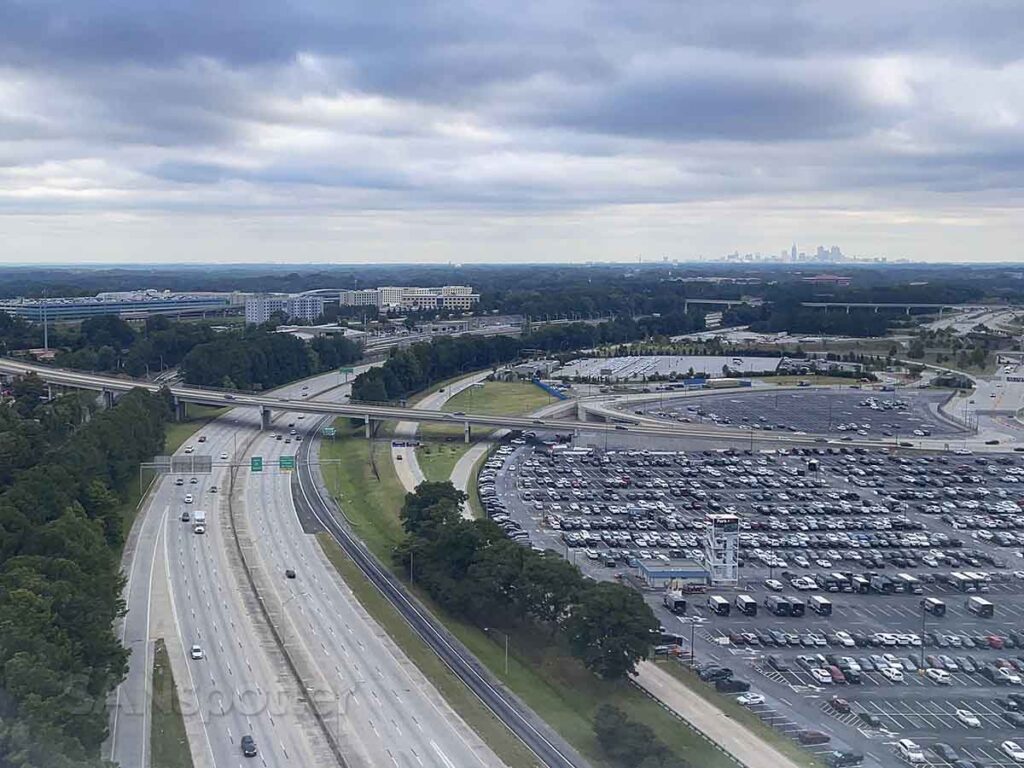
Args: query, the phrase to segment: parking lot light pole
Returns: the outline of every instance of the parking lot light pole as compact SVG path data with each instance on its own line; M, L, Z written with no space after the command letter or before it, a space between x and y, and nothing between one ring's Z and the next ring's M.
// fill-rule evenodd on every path
M927 612L924 601L922 598L921 603L921 642L920 665L923 670L925 663L925 629Z

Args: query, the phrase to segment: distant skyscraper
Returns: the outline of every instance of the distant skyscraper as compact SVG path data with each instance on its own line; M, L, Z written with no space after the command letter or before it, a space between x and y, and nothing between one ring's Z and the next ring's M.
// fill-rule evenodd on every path
M797 261L798 252L797 247L793 242L790 253L790 257L793 262Z

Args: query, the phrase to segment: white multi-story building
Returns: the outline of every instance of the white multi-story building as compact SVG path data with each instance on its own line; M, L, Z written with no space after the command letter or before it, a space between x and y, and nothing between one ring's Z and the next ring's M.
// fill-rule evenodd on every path
M381 312L394 311L408 311L444 309L465 311L470 310L481 298L468 286L413 287L384 286L374 289L342 291L339 298L341 306L376 306Z
M738 584L739 538L738 516L732 514L708 514L706 517L705 564L709 571L709 576L712 584L730 585Z
M281 312L287 315L290 320L316 321L323 313L324 300L321 296L300 294L298 295L268 295L251 297L245 301L245 318L247 324L259 324L267 322L274 313Z

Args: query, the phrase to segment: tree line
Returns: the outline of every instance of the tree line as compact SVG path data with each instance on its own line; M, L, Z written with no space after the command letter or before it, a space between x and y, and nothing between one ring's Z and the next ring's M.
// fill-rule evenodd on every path
M501 336L489 337L475 336L443 337L426 342L420 342L403 349L393 349L387 362L357 376L353 382L351 398L358 401L373 402L394 401L424 389L436 382L468 371L484 369L509 363L523 356L527 350L554 354L657 335L689 332L703 328L703 316L679 311L661 316L641 318L620 318L596 324L580 323L541 326L534 330L527 327L519 338Z
M400 515L406 536L395 552L396 562L447 611L483 626L528 625L564 641L574 654L589 670L606 679L619 679L635 671L636 662L647 658L659 623L639 593L618 583L595 582L584 577L577 568L552 551L540 553L511 541L492 520L464 520L459 509L466 496L447 482L426 482L407 495Z
M632 719L621 709L612 705L605 704L597 709L593 727L598 743L606 755L612 760L614 765L623 768L688 768L691 764L675 755L650 727L643 723Z
M138 464L162 449L168 405L166 398L139 390L126 393L113 408L89 416L72 395L66 405L41 403L32 381L16 392L15 405L0 418L0 444L6 448L0 468L0 686L0 764L30 768L89 768L110 765L97 755L107 733L107 697L126 673L127 654L114 634L114 623L124 610L119 554L124 542L120 495L136 476Z
M102 315L83 320L77 329L62 327L56 337L51 331L51 345L64 348L55 356L54 363L60 367L101 372L123 372L134 378L176 366L194 346L212 339L215 334L209 326L202 324L177 322L162 316L148 317L141 326L136 327L115 315Z
M184 380L190 384L248 390L270 389L295 380L331 370L358 360L363 352L360 345L342 336L326 336L314 338L309 344L289 334L274 333L268 327L261 326L245 330L242 334L227 334L193 347L183 358L180 365Z

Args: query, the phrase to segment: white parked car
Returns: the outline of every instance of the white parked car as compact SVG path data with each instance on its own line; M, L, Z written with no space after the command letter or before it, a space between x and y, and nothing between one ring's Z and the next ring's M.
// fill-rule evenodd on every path
M896 743L897 754L901 756L907 762L913 764L921 764L927 762L924 753L920 746L910 739L902 739Z
M775 579L769 579L764 582L766 587L773 591L781 591L784 589L784 585L779 581Z
M966 709L957 709L955 713L956 717L961 723L970 728L981 728L982 724L979 718L972 712Z
M836 634L836 638L842 646L848 648L855 647L856 644L853 638L846 631L838 631Z
M1011 759L1017 762L1024 762L1024 749L1017 742L1007 740L1003 742L1000 746L1001 751Z
M902 671L893 667L882 667L879 671L882 676L892 682L904 682L904 676Z
M751 706L763 704L765 701L765 697L758 693L748 692L738 696L736 700L740 704L746 706Z
M831 685L833 681L831 676L825 669L815 668L809 671L811 675L818 684Z
M926 676L935 683L943 685L947 685L951 684L951 675L946 670L935 668L930 668L926 670Z

